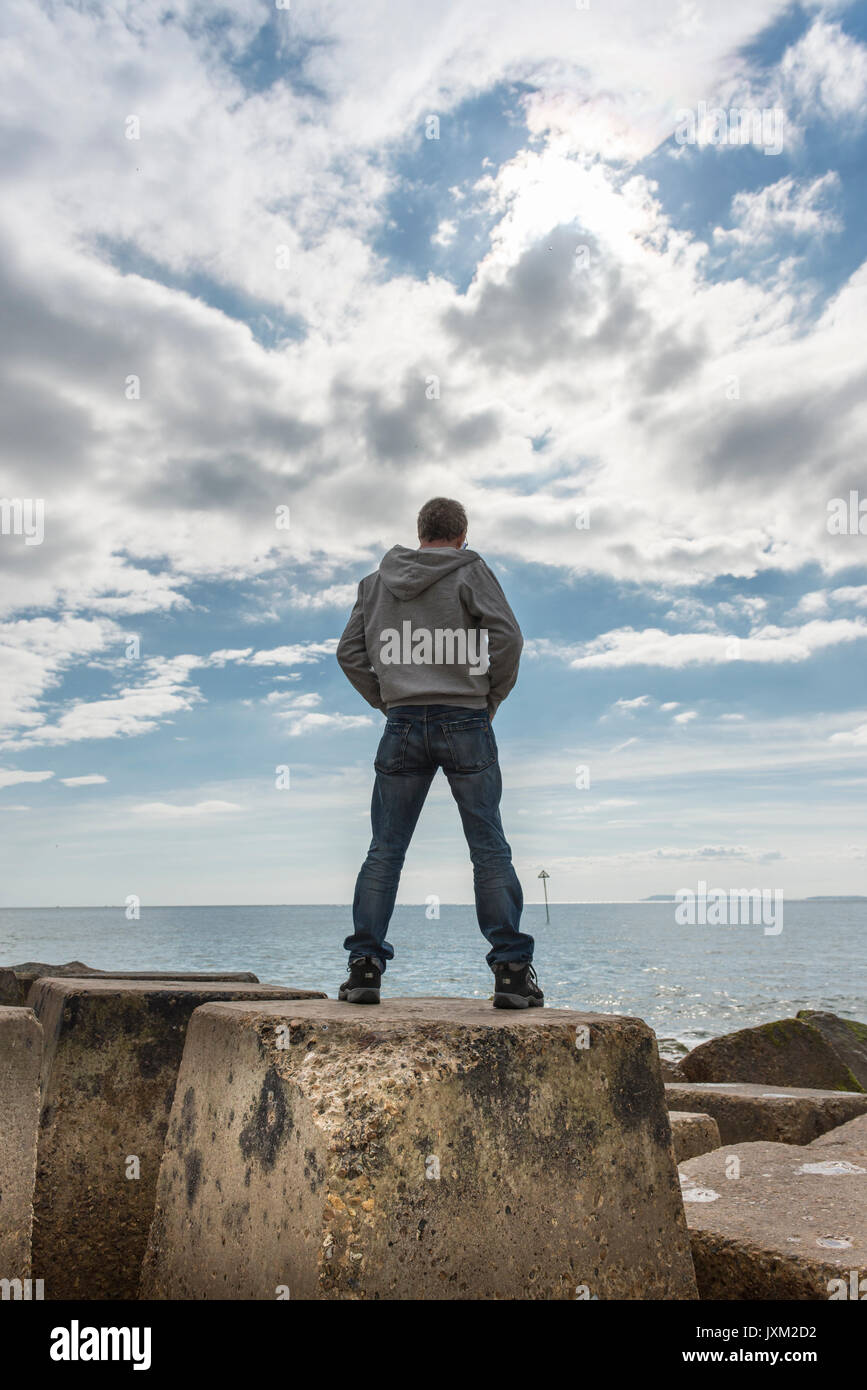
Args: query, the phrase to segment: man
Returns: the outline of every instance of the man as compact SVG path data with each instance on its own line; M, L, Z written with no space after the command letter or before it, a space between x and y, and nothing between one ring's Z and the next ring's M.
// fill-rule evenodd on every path
M336 652L346 677L373 707L385 712L387 723L377 751L371 813L373 839L357 880L353 906L354 933L343 942L349 953L350 976L340 988L338 999L357 1004L379 1004L381 976L394 951L386 939L405 855L433 777L441 766L457 802L474 869L475 900L479 925L490 946L486 959L495 976L494 1007L529 1008L545 1003L532 966L534 939L518 930L524 900L498 814L502 785L491 718L516 681L523 640L515 618L494 575L477 553L466 548L467 516L459 502L436 497L423 506L418 517L419 550L396 545L384 557L377 571L360 581L357 600Z

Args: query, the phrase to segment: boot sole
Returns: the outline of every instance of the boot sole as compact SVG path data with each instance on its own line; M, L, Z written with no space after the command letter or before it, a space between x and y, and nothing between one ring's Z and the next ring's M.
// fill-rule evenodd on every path
M346 991L339 991L338 1000L344 1002L348 1002L352 1004L375 1005L380 1004L380 989L369 988L356 988Z
M500 992L493 995L493 1007L504 1009L524 1009L532 1007L540 1007L544 1005L544 1000L522 995Z

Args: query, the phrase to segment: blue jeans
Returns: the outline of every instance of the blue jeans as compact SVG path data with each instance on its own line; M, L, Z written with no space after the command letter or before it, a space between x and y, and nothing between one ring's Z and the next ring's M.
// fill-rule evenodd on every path
M491 948L485 959L491 967L502 962L530 962L533 957L534 939L518 930L523 904L522 888L512 865L510 848L504 836L499 810L502 784L495 739L486 710L443 706L409 705L390 709L374 763L376 776L371 805L372 841L357 880L353 905L354 933L343 942L353 961L370 955L384 968L395 952L386 939L405 856L430 786L438 768L442 767L458 806L473 865L476 910L479 925Z

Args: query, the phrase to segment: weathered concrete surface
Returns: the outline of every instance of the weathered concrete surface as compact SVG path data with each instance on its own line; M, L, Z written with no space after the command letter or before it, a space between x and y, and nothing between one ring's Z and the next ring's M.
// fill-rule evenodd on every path
M829 1131L810 1143L809 1148L828 1150L827 1157L834 1158L834 1150L841 1154L845 1148L847 1157L867 1167L867 1114L864 1114L846 1123Z
M841 1017L829 1012L801 1010L796 1017L817 1029L831 1046L844 1064L848 1066L862 1087L867 1089L867 1024Z
M679 1164L689 1158L714 1150L719 1147L721 1142L719 1130L716 1120L709 1115L698 1112L676 1111L669 1111L669 1116L676 1160Z
M811 1146L802 1147L760 1142L727 1146L680 1164L681 1181L701 1299L816 1300L851 1296L850 1270L867 1273L867 1166ZM739 1162L739 1176L727 1176L734 1171L734 1158ZM803 1171L812 1164L826 1171ZM867 1279L861 1292L867 1294Z
M701 1082L746 1082L828 1090L862 1092L863 1088L851 1070L817 1028L800 1018L789 1018L713 1038L701 1044L686 1055L680 1064L687 1080Z
M468 999L388 999L377 1009L328 1001L273 1005L219 1004L200 1008L191 1020L161 1171L140 1295L158 1299L273 1299L281 1287L294 1299L573 1299L577 1297L667 1299L696 1297L654 1035L641 1020L550 1009L504 1013Z
M29 962L9 967L0 967L0 1004L25 1005L28 1001L29 992L36 980L45 977L61 978L97 976L104 979L161 980L187 980L258 983L258 977L251 972L238 972L200 973L160 971L126 971L110 972L87 966L81 962L75 961L53 966L42 963Z
M159 1165L189 1018L196 1007L213 1000L317 998L310 992L260 984L90 979L40 979L33 988L32 1003L46 1030L33 1246L34 1276L45 1279L45 1298L134 1299L151 1219ZM140 1177L127 1176L137 1159Z
M763 1140L791 1144L807 1144L820 1135L867 1111L867 1095L812 1089L740 1083L668 1083L666 1087L666 1103L674 1110L708 1113L716 1119L723 1144Z
M39 1108L39 1084L43 1030L31 1009L0 1006L0 1278L25 1280L31 1276L31 1238Z

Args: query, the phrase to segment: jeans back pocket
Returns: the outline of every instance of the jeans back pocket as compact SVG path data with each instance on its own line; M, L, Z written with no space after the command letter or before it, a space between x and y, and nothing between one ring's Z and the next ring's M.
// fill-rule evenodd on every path
M449 749L454 772L477 772L485 769L497 759L497 749L487 715L481 714L479 716L442 724L441 729Z
M374 762L375 770L387 773L403 770L407 740L412 726L411 721L388 719L378 747Z

